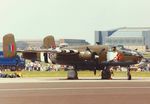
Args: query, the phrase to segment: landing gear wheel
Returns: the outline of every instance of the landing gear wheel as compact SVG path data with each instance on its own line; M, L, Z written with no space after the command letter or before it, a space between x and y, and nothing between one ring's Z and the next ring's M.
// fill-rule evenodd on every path
M101 75L101 79L111 79L111 73L108 67L106 67L106 68L102 70Z
M131 80L132 79L130 74L129 76L128 74L128 80Z
M69 70L68 71L68 77L67 75L68 78L66 79L78 79L78 74L76 70L71 69Z
M130 71L130 69L128 69L127 74L128 80L131 80L132 79Z

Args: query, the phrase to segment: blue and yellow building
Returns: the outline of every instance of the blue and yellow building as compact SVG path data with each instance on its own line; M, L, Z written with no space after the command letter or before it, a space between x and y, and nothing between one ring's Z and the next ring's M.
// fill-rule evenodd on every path
M101 44L110 45L114 45L114 46L118 45L122 45L127 48L132 49L138 49L139 51L143 51L143 52L147 50L148 49L150 49L150 27L122 27L124 28L113 29L115 30L101 31L95 31L95 43L97 42Z

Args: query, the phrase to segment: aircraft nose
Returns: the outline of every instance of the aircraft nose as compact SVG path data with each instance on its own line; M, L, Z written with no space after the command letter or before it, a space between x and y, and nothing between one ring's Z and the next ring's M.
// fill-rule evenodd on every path
M137 51L131 51L131 54L135 56L136 56L137 61L140 62L143 58L143 54Z
M144 57L142 53L138 52L137 51L137 55L140 62Z
M144 57L142 53L138 52L136 53L140 56L139 57L143 58Z
M143 54L139 52L135 51L131 51L132 55L133 55L143 58Z

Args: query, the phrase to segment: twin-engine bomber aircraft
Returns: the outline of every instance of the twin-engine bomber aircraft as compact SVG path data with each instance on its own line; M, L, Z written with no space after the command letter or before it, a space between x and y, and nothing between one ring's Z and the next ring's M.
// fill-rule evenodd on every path
M122 47L113 47L106 45L89 45L79 46L69 47L71 46L66 47L62 47L60 48L56 47L54 37L52 36L48 36L44 38L43 43L43 48L45 49L37 50L30 50L20 51L22 54L23 58L28 59L34 61L45 61L47 64L49 59L51 60L53 64L58 64L62 65L73 66L73 69L68 71L68 79L78 79L78 75L77 71L79 70L83 70L87 69L95 71L94 72L94 74L96 74L96 70L102 70L101 73L101 78L104 79L109 79L111 78L111 74L110 69L112 66L120 66L127 67L127 72L128 80L131 80L130 67L130 65L136 64L139 62L140 62L143 57L140 53L135 50L129 50ZM15 42L14 38L11 38L11 39L5 39L7 40L11 40L11 43L13 40L13 44ZM13 35L14 34L8 34L4 37L6 38L6 37L10 38L10 36L11 35ZM6 45L5 40L3 40L3 41Z

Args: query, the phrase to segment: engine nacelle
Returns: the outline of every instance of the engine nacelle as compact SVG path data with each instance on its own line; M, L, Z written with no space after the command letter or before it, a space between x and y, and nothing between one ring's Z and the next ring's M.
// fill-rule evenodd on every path
M78 53L80 51L72 49L71 48L70 53Z
M66 49L62 50L61 49L61 53L70 53L70 50Z
M81 52L79 53L79 57L84 60L91 60L92 58L92 53L89 51L83 51L85 52Z

